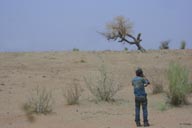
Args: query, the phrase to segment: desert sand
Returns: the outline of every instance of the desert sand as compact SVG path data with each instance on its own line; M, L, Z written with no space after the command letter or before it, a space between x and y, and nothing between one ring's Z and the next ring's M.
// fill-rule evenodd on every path
M166 73L169 66L170 62L176 62L187 67L190 73L190 77L189 80L192 81L192 50L154 50L142 53L136 51L130 52L121 51L115 52L116 51L85 52L81 51L73 52L35 52L13 53L0 53L0 127L3 128L132 128L136 127L134 120L134 100L133 89L131 85L131 80L135 75L134 71L138 67L142 67L147 78L152 82L146 89L148 96L149 121L151 125L150 128L192 128L192 94L188 98L191 104L187 105L182 105L178 107L170 107L164 108L163 104L165 103L166 99L165 93L155 94L157 95L152 94L151 88L155 82L159 82L163 84L164 90L167 90L168 84ZM121 81L122 89L114 96L115 102L105 103L107 102L97 102L88 90L85 84L84 78L91 72L98 71L99 66L104 62L107 66L108 70L114 74L117 81ZM29 119L22 107L27 101L31 91L38 86L45 87L52 90L54 99L53 112L47 115L39 114L40 115L33 114L33 120ZM65 97L63 95L63 91L68 86L73 84L74 79L83 90L78 105L67 105Z

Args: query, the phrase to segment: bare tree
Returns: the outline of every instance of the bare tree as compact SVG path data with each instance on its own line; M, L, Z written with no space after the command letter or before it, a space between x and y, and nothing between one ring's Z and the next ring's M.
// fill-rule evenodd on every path
M112 40L114 41L118 40L118 42L122 43L124 43L122 44L127 43L131 45L136 45L138 49L139 50L143 52L146 50L141 46L140 42L142 41L141 37L141 33L138 34L137 37L134 37L132 34L132 30L133 24L127 19L126 19L122 16L118 16L113 19L115 20L111 22L107 24L106 23L106 27L107 31L105 32L100 32L100 34L101 34L107 38L108 40Z

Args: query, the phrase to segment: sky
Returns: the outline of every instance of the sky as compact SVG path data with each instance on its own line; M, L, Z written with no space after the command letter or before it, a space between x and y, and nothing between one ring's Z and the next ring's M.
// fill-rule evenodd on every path
M146 49L159 49L160 42L167 40L170 40L170 49L179 49L180 47L181 41L186 40L186 49L192 49L192 0L0 0L0 52L47 51L67 51L76 48L82 51L103 50L122 50L126 47L132 50L137 49L135 45L123 44L116 42L107 40L97 32L106 32L106 24L112 21L117 16L123 16L128 19L133 23L133 35L137 35L138 33L142 33L142 40L141 45Z

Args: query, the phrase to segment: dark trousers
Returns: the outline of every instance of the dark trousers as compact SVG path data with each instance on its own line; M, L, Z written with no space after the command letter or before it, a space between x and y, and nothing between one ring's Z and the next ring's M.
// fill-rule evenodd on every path
M144 122L148 122L148 117L147 102L147 97L145 96L141 96L137 97L136 95L135 100L135 120L136 124L138 122L140 122L140 106L142 106L143 116L143 120Z

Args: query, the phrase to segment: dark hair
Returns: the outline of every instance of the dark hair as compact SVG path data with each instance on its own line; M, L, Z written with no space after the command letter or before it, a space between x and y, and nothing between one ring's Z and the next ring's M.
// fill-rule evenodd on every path
M136 71L136 76L144 77L143 76L143 72L141 68L138 68Z

